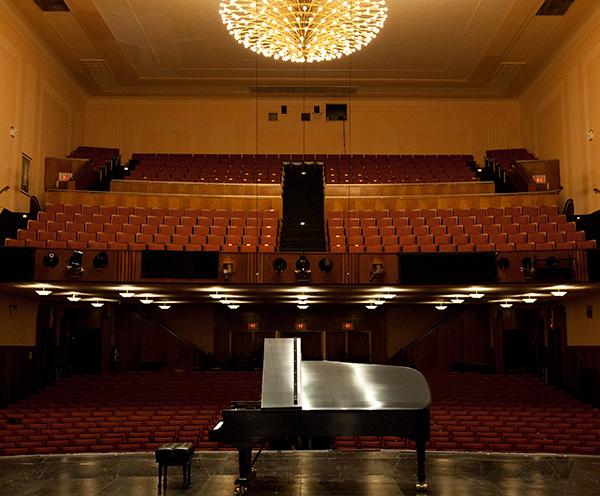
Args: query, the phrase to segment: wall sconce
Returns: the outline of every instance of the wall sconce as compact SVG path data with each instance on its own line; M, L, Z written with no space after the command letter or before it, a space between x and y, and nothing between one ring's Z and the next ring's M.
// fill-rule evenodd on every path
M297 281L302 282L306 282L310 280L311 271L310 267L310 263L308 259L307 259L305 255L301 255L295 264L296 268L295 272L296 274Z
M80 277L84 270L82 265L84 252L77 250L75 250L69 259L66 266L67 272L70 277Z
M377 256L371 262L369 281L373 281L374 279L382 276L385 272L384 263L381 257Z
M224 257L222 263L222 273L225 280L228 281L231 276L235 273L234 268L234 262L232 258L230 257Z

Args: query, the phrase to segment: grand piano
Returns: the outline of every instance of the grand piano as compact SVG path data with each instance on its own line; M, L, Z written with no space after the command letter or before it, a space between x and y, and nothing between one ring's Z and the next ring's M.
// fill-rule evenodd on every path
M397 436L415 440L417 456L417 491L426 491L425 464L425 447L430 431L430 391L426 380L420 372L406 367L322 361L301 361L300 338L265 339L262 384L262 397L260 403L232 402L232 408L222 411L222 419L209 433L209 440L227 444L237 448L239 456L239 474L234 491L237 494L247 494L252 467L260 452L252 460L252 448L264 446L267 441L278 438L326 436Z

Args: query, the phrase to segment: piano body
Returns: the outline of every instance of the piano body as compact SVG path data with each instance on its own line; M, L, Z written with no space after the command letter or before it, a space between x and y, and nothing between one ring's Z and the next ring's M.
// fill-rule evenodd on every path
M322 361L301 361L300 338L274 338L265 340L261 404L254 406L233 403L233 407L222 412L222 419L209 434L209 440L227 444L237 448L239 456L239 477L236 481L235 493L243 494L247 492L253 463L252 446L260 446L270 439L297 436L397 436L415 440L417 455L417 491L424 491L427 487L425 476L425 447L430 431L430 417L429 408L431 397L428 384L420 372L407 367Z

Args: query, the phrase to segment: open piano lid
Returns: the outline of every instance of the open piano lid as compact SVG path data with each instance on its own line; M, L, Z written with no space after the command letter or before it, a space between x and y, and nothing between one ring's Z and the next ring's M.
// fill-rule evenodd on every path
M269 338L265 340L261 408L290 408L306 410L348 410L423 409L428 407L431 401L431 394L426 380L419 371L406 367L323 361L301 361L300 338Z

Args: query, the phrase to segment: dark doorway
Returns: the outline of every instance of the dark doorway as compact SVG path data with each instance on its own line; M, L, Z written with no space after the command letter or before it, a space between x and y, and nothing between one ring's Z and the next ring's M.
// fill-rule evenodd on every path
M534 373L536 368L536 356L534 342L529 331L524 329L505 329L503 335L503 345L504 371L507 373Z
M342 331L326 331L326 352L327 354L326 359L332 361L346 361L346 332Z
M70 369L72 373L79 374L101 374L101 329L89 329L73 328L70 334L69 349Z
M286 338L301 338L301 346L302 360L322 360L321 336L321 332L315 331L303 331L299 332L287 331L282 331L279 337Z

